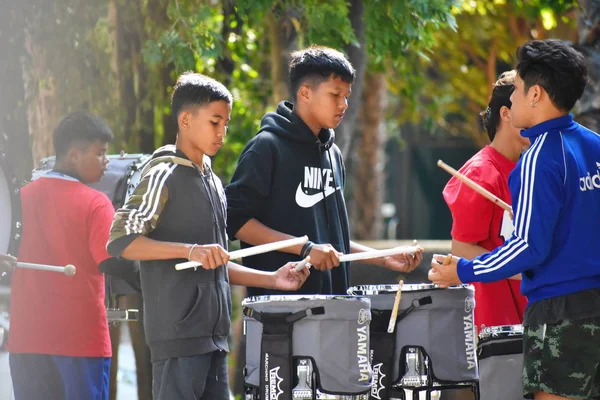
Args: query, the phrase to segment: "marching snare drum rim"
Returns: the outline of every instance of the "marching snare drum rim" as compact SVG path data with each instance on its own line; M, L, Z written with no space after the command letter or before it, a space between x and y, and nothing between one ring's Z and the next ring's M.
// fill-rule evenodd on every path
M127 171L126 190L124 199L126 202L128 198L133 192L141 180L141 173L147 163L152 159L152 155L146 154L135 154L137 159L134 163L130 164ZM137 172L140 174L139 178L136 183L132 182L132 181Z
M494 338L506 338L518 336L523 336L523 325L519 324L513 325L504 325L484 327L481 330L478 335L480 340L488 340Z
M315 295L297 294L295 295L269 295L253 296L245 298L242 302L242 306L246 306L254 304L274 302L296 301L317 300L354 300L362 298L358 296L330 295Z
M386 294L397 294L399 284L383 284L381 285L359 285L348 288L347 293L350 295L368 296ZM416 284L404 284L402 287L402 292L414 292L434 290L447 290L434 284L424 283L418 283ZM471 285L460 285L447 288L451 290L468 288Z
M108 165L108 169L111 170L111 162L114 168L114 161L130 161L123 170L123 174L122 178L125 178L125 184L123 196L123 203L125 202L139 181L133 187L131 181L136 172L141 170L146 163L152 158L152 155L143 153L128 154L114 154L106 155L109 161ZM38 167L32 171L32 181L37 179L53 167L55 160L55 156L51 156L41 159ZM111 202L115 202L115 199L111 198ZM96 190L103 191L96 187L95 187ZM118 204L119 208L123 204Z

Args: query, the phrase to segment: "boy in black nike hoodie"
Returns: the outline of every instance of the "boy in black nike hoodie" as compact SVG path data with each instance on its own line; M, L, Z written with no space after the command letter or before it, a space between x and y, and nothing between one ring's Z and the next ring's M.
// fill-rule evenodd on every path
M247 144L240 157L238 165L231 182L226 188L228 223L227 229L230 237L238 237L243 248L297 236L308 235L311 241L307 245L287 248L282 252L273 252L247 258L243 261L249 267L270 271L290 259L299 260L310 255L310 262L315 269L299 292L311 294L345 294L349 284L347 265L340 265L339 255L373 250L350 241L347 212L343 192L346 177L341 152L334 142L334 128L339 125L348 106L348 100L355 75L354 69L342 53L329 48L315 46L293 53L290 65L290 82L295 104L285 101L279 104L276 112L264 115L258 134ZM397 256L372 259L367 262L399 271L412 271L422 260L422 251L414 255L402 254ZM277 291L251 288L249 295L269 294Z
M229 400L226 354L228 350L227 338L230 328L231 304L229 284L296 290L305 281L307 274L294 271L292 262L271 273L258 271L230 262L226 250L225 214L226 210L224 190L217 176L211 170L208 156L214 156L222 145L231 113L232 97L228 90L219 82L199 74L186 73L179 78L172 94L172 113L177 119L179 129L176 144L158 149L142 174L143 178L125 204L115 215L107 248L111 255L141 261L141 276L144 299L144 326L153 364L153 398L157 400ZM202 262L198 269L175 270L175 264L187 260Z

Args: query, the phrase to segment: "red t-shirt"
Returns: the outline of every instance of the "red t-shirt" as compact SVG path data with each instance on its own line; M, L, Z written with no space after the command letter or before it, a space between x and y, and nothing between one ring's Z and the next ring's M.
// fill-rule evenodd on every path
M18 257L19 261L60 266L72 264L76 267L76 274L70 277L61 273L18 268L14 272L11 289L10 332L8 346L9 352L89 357L111 357L111 347L105 303L105 285L104 276L98 269L99 263L110 257L105 248L115 210L107 196L71 178L48 175L25 186L21 191L23 229Z
M453 239L463 242L474 243L490 251L503 244L505 239L501 233L503 219L505 214L503 209L453 177L443 190L443 196L451 211L453 219L452 234ZM520 294L520 281L506 279L490 283L472 283L475 287L475 322L481 329L481 325L490 326L521 324L528 299ZM486 146L469 160L459 171L510 205L511 197L508 185L508 176L517 164L502 155L491 146ZM505 218L511 219L507 212Z

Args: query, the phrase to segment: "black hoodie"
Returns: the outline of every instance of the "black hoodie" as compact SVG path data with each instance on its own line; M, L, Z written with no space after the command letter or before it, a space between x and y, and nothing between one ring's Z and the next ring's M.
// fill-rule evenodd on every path
M288 102L281 102L274 113L268 113L263 117L258 134L250 140L241 154L238 165L231 182L226 188L228 233L231 239L245 223L252 218L275 230L295 236L307 235L314 243L329 244L342 253L349 253L349 233L347 212L343 194L345 171L340 150L334 143L334 131L324 128L317 139L307 125L292 111L293 105ZM321 272L313 269L307 281L297 293L320 294L345 294L349 281L347 265L343 264L331 271ZM267 271L274 271L289 261L300 260L299 256L281 252L271 252L243 259L243 263L249 267ZM248 287L249 295L278 294L283 292ZM247 243L241 242L242 248L249 247Z

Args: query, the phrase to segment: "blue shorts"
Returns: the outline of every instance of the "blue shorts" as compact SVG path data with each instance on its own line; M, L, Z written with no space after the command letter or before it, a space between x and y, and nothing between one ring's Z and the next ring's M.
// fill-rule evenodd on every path
M110 358L94 357L74 357L37 354L22 354L10 353L9 360L12 380L14 388L15 400L61 399L68 400L108 400L109 392Z

